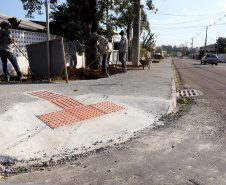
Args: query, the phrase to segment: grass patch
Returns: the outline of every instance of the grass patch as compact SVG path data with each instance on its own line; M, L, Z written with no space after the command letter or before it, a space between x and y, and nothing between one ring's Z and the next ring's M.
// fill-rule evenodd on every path
M177 103L182 104L190 104L190 103L192 99L189 97L181 97L177 98Z
M175 81L176 85L175 83L176 89L176 90L180 90L184 89L183 85L181 81L179 73L178 73L176 68L174 64L173 63L174 69L174 73Z
M151 62L154 63L158 63L162 61L162 59L155 59Z

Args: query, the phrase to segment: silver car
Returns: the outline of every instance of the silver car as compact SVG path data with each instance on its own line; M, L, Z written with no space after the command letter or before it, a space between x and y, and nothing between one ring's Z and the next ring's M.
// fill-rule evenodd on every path
M201 61L202 62L200 63L206 65L204 64L209 63L213 65L213 64L218 65L218 58L216 54L206 53L208 54L204 55L204 57L202 57Z

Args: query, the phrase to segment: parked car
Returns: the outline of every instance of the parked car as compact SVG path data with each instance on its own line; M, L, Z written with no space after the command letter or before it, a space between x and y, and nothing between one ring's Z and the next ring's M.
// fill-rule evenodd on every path
M204 57L202 57L201 61L202 62L200 63L206 65L204 64L209 63L213 65L213 64L218 65L218 58L216 54L206 53L208 54L204 55Z

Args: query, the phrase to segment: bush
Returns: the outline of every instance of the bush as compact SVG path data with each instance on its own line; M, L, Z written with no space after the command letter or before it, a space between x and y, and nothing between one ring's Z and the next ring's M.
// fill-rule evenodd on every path
M140 57L146 57L146 53L147 49L141 47L140 50Z

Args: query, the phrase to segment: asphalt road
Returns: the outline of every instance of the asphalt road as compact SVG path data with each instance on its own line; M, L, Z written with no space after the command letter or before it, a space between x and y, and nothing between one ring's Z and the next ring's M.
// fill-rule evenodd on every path
M47 171L23 174L6 179L4 183L11 182L18 183L61 184L70 185L79 184L83 185L86 184L98 185L100 184L141 185L225 185L226 183L226 131L225 122L225 84L226 64L220 64L217 66L205 65L200 65L198 61L174 58L174 63L186 88L191 89L197 89L200 95L187 105L178 105L177 113L171 115L162 119L162 121L154 123L155 127L150 127L142 131L135 133L133 139L125 143L108 149L98 154L79 159L73 164L62 165Z
M226 117L226 108L225 110L226 104L226 64L224 63L219 63L218 66L208 64L204 65L201 65L199 60L183 59L174 58L174 63L180 74L182 80L186 89L191 89L189 88L200 90L203 98L204 99L208 100L215 111L220 112L218 113Z

